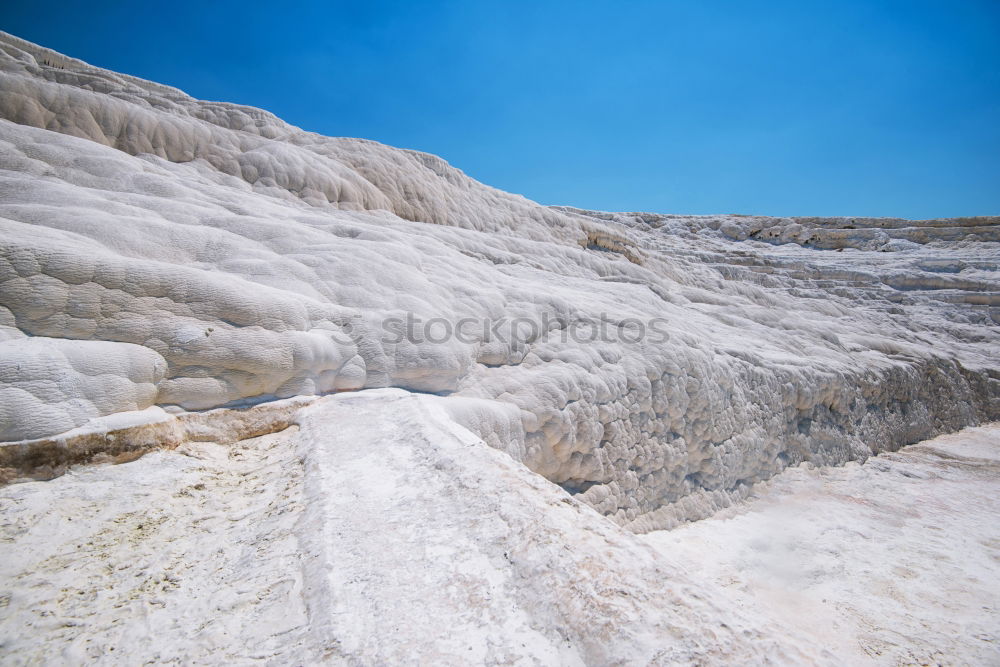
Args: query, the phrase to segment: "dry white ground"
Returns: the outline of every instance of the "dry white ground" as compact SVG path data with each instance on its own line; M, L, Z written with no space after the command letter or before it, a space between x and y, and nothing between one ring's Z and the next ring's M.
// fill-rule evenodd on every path
M167 663L536 664L992 664L1000 655L1000 426L974 428L840 468L788 470L757 489L748 501L700 522L639 537L621 529L450 421L437 399L394 390L375 390L320 400L305 410L298 427L227 446L205 443L152 453L128 464L79 467L52 481L15 484L0 490L1 581L0 650L4 664Z
M723 585L744 612L771 615L837 657L844 664L916 665L1000 665L1000 424L949 434L841 468L792 468L755 489L753 500L706 520L645 536L658 549L688 563L687 574Z

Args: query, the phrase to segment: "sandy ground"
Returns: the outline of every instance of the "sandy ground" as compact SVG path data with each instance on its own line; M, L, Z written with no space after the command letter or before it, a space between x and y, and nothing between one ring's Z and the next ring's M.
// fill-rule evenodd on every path
M940 437L841 468L790 469L758 489L751 500L707 520L644 536L658 549L688 563L690 575L723 584L745 611L778 618L849 664L922 665L1000 665L1000 425L990 425Z

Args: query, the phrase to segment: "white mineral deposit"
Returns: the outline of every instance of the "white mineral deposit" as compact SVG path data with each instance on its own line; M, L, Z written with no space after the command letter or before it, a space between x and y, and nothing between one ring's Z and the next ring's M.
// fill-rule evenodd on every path
M0 32L0 480L0 663L10 664L672 665L1000 664L1000 426L1000 311L1000 219L785 218L610 213L543 205L482 185L433 155L303 131L260 109L193 99L177 89L104 70Z

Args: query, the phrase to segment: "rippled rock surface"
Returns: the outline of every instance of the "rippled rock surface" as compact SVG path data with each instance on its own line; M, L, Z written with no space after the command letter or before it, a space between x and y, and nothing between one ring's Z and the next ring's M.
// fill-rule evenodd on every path
M603 213L540 205L476 182L434 156L355 139L330 138L300 130L259 109L193 99L176 89L103 70L4 34L0 40L0 434L5 442L0 458L9 479L42 467L56 472L111 445L92 433L112 430L119 413L137 414L159 425L193 412L382 386L440 395L453 420L616 522L642 532L702 516L743 496L751 485L797 463L838 464L1000 416L1000 225L995 217L943 220L781 218ZM150 445L133 418L117 450Z

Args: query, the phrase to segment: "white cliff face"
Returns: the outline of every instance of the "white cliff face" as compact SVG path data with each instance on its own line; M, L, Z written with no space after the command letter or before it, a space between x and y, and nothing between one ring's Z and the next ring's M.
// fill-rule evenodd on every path
M834 465L1000 415L1000 335L996 329L1000 227L994 218L942 221L657 216L548 208L475 182L436 157L361 140L329 138L301 131L258 109L192 99L177 90L92 67L3 34L0 57L0 438L9 442L52 437L101 416L159 406L173 412L382 386L442 394L452 418L607 516L640 532L705 515L745 494L750 485L800 461ZM401 337L385 322L410 317L467 325L462 336ZM525 320L522 338L490 335L481 324ZM28 467L17 449L5 447L4 466Z

